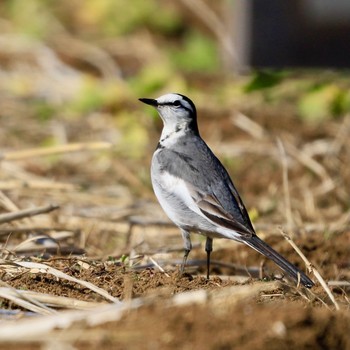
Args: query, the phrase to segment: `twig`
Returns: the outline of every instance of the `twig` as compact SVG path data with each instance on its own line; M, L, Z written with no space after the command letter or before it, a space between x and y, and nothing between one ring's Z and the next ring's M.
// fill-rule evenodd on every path
M313 266L303 253L301 251L299 248L289 236L284 232L282 228L279 228L279 230L282 235L288 242L302 259L306 265L308 270L313 273L333 303L337 311L341 309L340 308L331 291L327 285L327 284L317 269L313 267Z
M285 205L285 212L288 230L290 233L292 230L294 225L291 204L289 185L288 172L288 165L287 158L284 146L280 138L277 138L277 142L281 157L282 166L283 184L284 199Z
M2 206L6 211L11 212L18 212L19 210L19 209L15 203L2 191L0 189L0 206ZM30 218L23 218L22 221L24 224L31 225L33 221L33 219L29 217Z
M0 224L3 223L10 222L16 220L41 214L50 212L59 208L59 206L57 205L49 205L47 206L39 207L28 209L17 211L18 212L8 213L0 215Z
M151 257L149 257L149 259L154 265L155 266L163 273L164 273L166 277L170 277L170 275L166 273L164 269Z
M9 161L25 159L34 157L38 157L64 153L94 150L108 149L112 147L112 144L107 142L91 142L89 143L74 143L45 148L38 148L30 149L19 151L14 151L5 153L0 156L0 160L5 160Z

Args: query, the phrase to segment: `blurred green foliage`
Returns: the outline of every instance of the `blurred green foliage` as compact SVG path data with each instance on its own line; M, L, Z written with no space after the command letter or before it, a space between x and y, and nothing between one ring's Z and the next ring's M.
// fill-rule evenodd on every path
M279 84L286 75L286 72L280 71L264 70L260 70L262 71L255 71L252 76L248 83L244 86L244 92L248 93L265 89L274 87Z
M95 77L89 76L85 76L82 83L81 87L76 94L64 107L67 113L71 112L74 115L80 115L90 113L97 110L112 110L119 105L130 99L130 95L129 90L125 88L125 84L123 84L117 79L113 80L103 81Z
M132 2L111 0L91 0L87 1L75 1L76 6L80 9L75 17L77 22L81 24L82 28L87 27L100 36L116 36L128 34L133 32L141 27L147 27L155 31L159 31L163 33L170 33L177 30L178 27L181 26L181 19L176 11L168 6L161 6L158 1L152 0L145 1L141 0L133 0Z
M37 101L33 103L35 109L35 113L40 121L45 122L51 119L55 114L56 110L51 104L46 101Z
M186 91L186 83L184 77L176 72L176 69L172 65L168 64L149 64L142 69L137 76L132 77L128 80L131 89L132 89L136 96L142 96L147 97L157 93L162 90L173 91Z
M51 22L50 9L50 4L52 5L54 1L25 0L27 1L15 0L3 1L3 16L7 17L16 32L24 33L26 35L36 38L43 38L49 33L53 23Z
M173 77L174 73L170 65L164 64L160 65L158 64L150 64L142 68L138 75L133 77L129 79L129 83L136 94L146 96L151 94L162 89L167 83Z
M31 97L33 104L32 114L42 121L49 120L57 115L77 118L96 111L107 111L119 119L119 110L130 100L140 96L153 96L161 91L174 91L185 92L188 88L183 72L216 72L219 68L219 57L215 40L202 31L184 16L178 5L170 1L161 2L156 0L135 0L131 2L119 0L58 0L4 0L0 5L1 17L9 23L8 31L34 39L33 44L38 44L53 50L60 60L68 60L68 65L72 64L79 76L78 88L72 88L73 93L67 98L53 98L57 101L52 105L52 99L47 100L41 96L36 101L35 85L31 83L32 76L19 76L9 81L10 91L19 97ZM156 54L154 59L149 59L146 52L144 62L140 60L132 71L118 79L105 80L93 74L86 68L89 58L82 60L76 56L80 49L73 48L74 56L70 56L70 47L58 47L60 51L56 52L56 39L68 37L77 39L77 42L85 42L100 49L100 40L109 39L118 43L123 42L128 51L128 39L140 34L151 37L155 45L154 49L159 49L160 55ZM127 59L120 64L121 73L129 63ZM32 64L33 57L26 58L23 54L23 60L28 59L28 65ZM126 124L122 123L118 127L125 128ZM131 46L128 56L133 54ZM103 47L113 60L110 52Z
M64 0L57 1L53 0L4 0L2 6L2 12L11 22L18 31L37 38L41 38L46 36L54 30L57 30L62 23L68 30L72 28L77 31L82 35L87 37L91 35L97 37L115 36L127 34L146 26L152 30L167 33L171 33L178 30L182 26L181 18L178 13L170 6L160 6L158 1L154 0L142 1L144 0L135 0L131 2L119 0L91 0L87 1L73 0L74 1Z
M143 116L157 118L154 110L137 108L137 97L154 97L172 91L188 94L199 104L209 103L211 108L225 111L257 104L277 108L288 104L303 121L315 123L347 113L350 109L350 85L345 73L343 79L331 74L323 76L317 72L276 71L268 70L256 71L247 76L235 77L223 69L218 42L196 14L181 6L181 2L150 0L135 0L131 2L119 0L24 0L3 0L0 4L3 29L9 33L34 38L33 43L52 51L62 64L54 73L60 75L62 67L68 66L73 70L67 74L67 83L50 75L56 66L44 66L38 75L38 84L33 83L32 75L8 75L8 81L2 85L3 92L10 94L27 105L28 114L42 122L49 121L54 118L71 119L85 118L89 114L101 112L109 115L122 135L121 140L136 147L118 147L121 154L133 157L141 157L136 148L143 149L148 141L138 113L142 110ZM99 50L120 70L120 76L110 77L100 73L97 65L92 63L96 57L91 58L86 55L94 55L93 51L71 50L70 43L66 48L64 40L57 44L56 39L65 37ZM35 71L34 56L20 53L18 67L26 65ZM64 94L56 85L70 84L73 79L75 85ZM50 83L40 85L46 70ZM142 45L145 39L145 50ZM53 91L45 91L51 87Z
M344 83L340 76L334 75L328 76L327 71L323 74L316 72L307 72L297 73L290 70L281 71L263 70L254 72L242 89L244 93L248 94L255 93L260 93L264 98L264 103L273 103L277 105L290 100L295 102L296 111L302 120L313 123L318 123L324 120L343 115L350 111L350 86L349 82Z
M219 59L216 46L212 39L204 36L196 31L194 31L185 37L182 50L176 49L171 49L169 53L172 61L175 65L185 71L204 72L208 73L212 73L217 71L219 66Z
M122 154L127 154L131 158L135 159L139 159L144 156L144 151L146 148L149 141L147 131L142 123L136 118L130 118L130 112L126 111L118 113L116 120L116 125L119 130L123 130L119 144L118 149Z
M320 121L344 114L350 110L350 92L333 83L323 83L313 87L302 96L299 101L298 108L299 114L306 120L313 122L320 122Z

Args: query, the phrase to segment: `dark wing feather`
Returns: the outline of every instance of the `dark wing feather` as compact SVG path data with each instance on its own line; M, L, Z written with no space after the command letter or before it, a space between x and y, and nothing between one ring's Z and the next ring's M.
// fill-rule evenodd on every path
M220 226L233 230L242 235L242 238L249 238L254 234L254 230L251 230L244 225L240 222L230 213L224 209L217 197L213 194L202 194L195 186L191 185L188 188L191 195L198 207L205 216L211 221Z
M242 200L232 182L230 178L229 181L229 188L234 198L235 199L241 213L243 219L245 223L250 229L251 231L255 232L254 228L252 224L248 213L244 205Z

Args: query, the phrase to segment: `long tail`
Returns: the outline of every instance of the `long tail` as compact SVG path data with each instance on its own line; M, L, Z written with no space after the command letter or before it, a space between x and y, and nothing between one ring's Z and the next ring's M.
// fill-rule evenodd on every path
M259 238L259 237L255 235L250 238L245 238L243 242L266 257L272 260L283 270L287 273L294 279L298 282L298 274L300 274L300 281L306 288L311 288L314 284L310 278L308 277L300 270L294 265L288 261L278 253L271 247L266 243Z

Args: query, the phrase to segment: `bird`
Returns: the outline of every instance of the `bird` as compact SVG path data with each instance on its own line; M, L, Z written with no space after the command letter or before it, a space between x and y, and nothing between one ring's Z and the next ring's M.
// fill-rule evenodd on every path
M151 180L154 192L162 208L172 222L180 229L184 244L184 254L180 270L182 275L192 246L190 233L197 233L206 236L205 250L207 255L207 279L209 279L210 261L210 255L213 249L213 239L224 238L243 243L247 245L273 261L296 281L309 289L314 285L313 281L303 272L287 260L261 239L257 235L241 198L227 171L205 142L200 135L197 120L197 113L195 105L188 97L179 93L168 93L155 99L149 98L139 98L140 101L155 108L163 122L162 132L151 162Z

